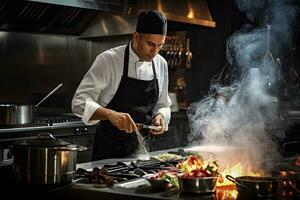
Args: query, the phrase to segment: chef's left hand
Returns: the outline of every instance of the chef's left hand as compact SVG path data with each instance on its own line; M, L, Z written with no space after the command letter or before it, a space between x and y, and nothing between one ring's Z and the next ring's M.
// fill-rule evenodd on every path
M156 130L152 130L151 128L150 133L156 135L164 133L164 132L166 128L166 126L163 115L162 114L158 114L153 118L152 123L152 125L155 126L161 126L161 129L157 131Z

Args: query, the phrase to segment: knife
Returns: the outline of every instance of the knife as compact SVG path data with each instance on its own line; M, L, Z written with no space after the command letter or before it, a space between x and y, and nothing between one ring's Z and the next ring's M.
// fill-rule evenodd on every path
M161 130L162 127L160 126L147 125L139 123L136 123L136 125L144 129L150 129L158 131Z

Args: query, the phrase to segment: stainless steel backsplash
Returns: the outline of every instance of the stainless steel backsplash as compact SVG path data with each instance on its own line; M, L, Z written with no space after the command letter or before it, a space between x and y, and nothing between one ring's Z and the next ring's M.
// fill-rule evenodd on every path
M96 56L107 49L118 45L125 44L130 40L129 36L106 37L95 40L86 40L78 39L77 36L63 35L39 34L0 31L0 103L35 104L50 92L55 87L60 83L65 84L59 90L48 99L40 105L40 110L47 110L63 112L71 112L70 103L76 89L82 78L92 64Z

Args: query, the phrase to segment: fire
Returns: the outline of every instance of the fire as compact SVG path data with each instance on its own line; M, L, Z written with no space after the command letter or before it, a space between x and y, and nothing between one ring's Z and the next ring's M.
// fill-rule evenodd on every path
M222 189L224 188L223 186L221 190L219 187L217 191L216 189L216 196L217 198L215 199L222 200L236 200L238 196L238 191L233 188L232 189L230 188Z
M218 180L217 187L230 186L234 186L235 184L231 181L229 181L226 177L226 175L230 175L234 177L243 176L261 176L263 175L262 172L255 172L249 169L247 169L240 164L242 163L239 163L230 168L227 164L225 171L224 169L224 171L220 173L220 177Z

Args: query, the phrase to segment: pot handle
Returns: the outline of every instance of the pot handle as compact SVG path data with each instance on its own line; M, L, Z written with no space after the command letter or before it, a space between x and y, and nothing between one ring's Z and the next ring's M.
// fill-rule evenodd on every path
M38 135L36 139L45 138L56 140L56 138L50 133L42 133Z
M58 90L62 85L63 87L63 83L60 83L57 87L52 90L49 94L46 95L48 96L46 96L39 102L33 107L36 108L50 96L55 92L57 91L55 90Z
M230 175L226 175L226 178L230 181L236 184L236 185L246 189L247 189L249 188L245 185L238 182L234 177Z
M87 147L81 145L77 145L77 151L83 151L87 150Z
M74 151L82 151L87 150L87 147L79 145L77 145L73 147L56 147L55 149L59 150Z

